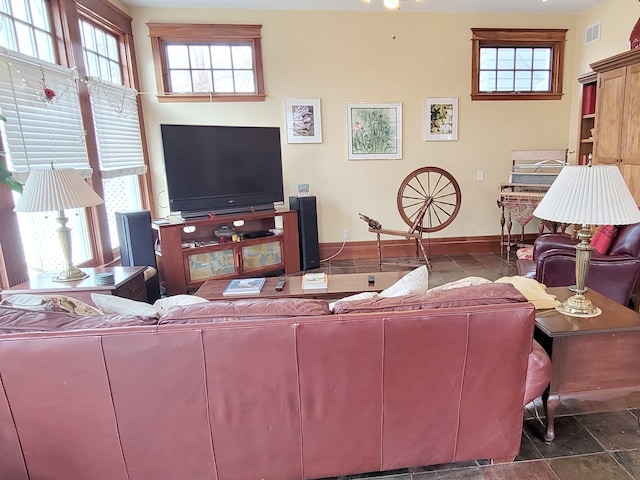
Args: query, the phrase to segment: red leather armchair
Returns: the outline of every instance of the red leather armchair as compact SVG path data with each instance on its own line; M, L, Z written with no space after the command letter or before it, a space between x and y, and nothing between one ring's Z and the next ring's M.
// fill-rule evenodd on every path
M588 274L586 282L587 286L622 304L627 305L640 275L640 223L621 227L605 254L601 254L593 250ZM566 236L551 234L539 236L534 243L533 260L518 259L518 274L533 278L549 287L571 285L575 284L575 246L579 241Z

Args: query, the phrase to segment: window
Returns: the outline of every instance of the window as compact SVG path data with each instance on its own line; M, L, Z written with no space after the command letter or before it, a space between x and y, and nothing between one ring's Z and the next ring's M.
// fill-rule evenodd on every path
M1 104L6 121L2 127L1 150L9 149L8 162L18 171L39 165L48 165L52 159L58 164L82 169L82 173L91 177L91 185L106 203L90 209L70 210L66 212L73 237L72 263L82 266L108 265L114 262L117 233L113 212L117 210L132 210L150 207L149 186L137 100L134 69L135 55L130 17L111 4L93 0L1 0L0 5L0 46L7 50L0 51L0 97L11 95L17 102ZM24 256L30 272L57 270L62 266L54 251L58 247L56 213L8 215L9 220L0 229L0 289L28 280ZM13 195L0 184L0 210L11 213L15 203ZM72 120L71 112L79 104L80 124ZM52 134L56 139L52 148ZM77 161L83 165L70 165Z
M123 86L122 71L119 52L119 40L117 36L85 19L80 19L83 51L88 75L87 81L99 160L111 245L114 249L119 247L119 240L115 215L116 211L138 210L142 208L138 175L146 173L137 105L137 91Z
M56 59L48 9L45 0L15 1L3 0L0 4L0 45L8 49L22 53L26 55L50 62L55 63Z
M265 97L263 81L260 32L261 25L197 25L175 24L148 24L156 68L159 101L263 101Z
M80 25L85 63L88 76L93 77L119 85L122 85L122 76L118 48L118 41L117 37L99 28L86 20L80 19Z
M529 100L558 99L562 97L563 58L566 29L481 29L473 28L472 33L472 100L504 100L525 99Z

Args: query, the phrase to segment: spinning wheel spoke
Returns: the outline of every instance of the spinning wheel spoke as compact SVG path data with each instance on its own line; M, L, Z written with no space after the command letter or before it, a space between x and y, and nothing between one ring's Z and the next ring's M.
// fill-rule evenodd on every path
M413 227L417 220L421 224L416 226L419 231L433 232L443 229L452 222L460 209L461 195L459 186L455 179L446 171L437 167L424 167L414 171L405 178L400 187L397 197L397 203L400 215L409 226ZM423 219L418 218L422 213Z

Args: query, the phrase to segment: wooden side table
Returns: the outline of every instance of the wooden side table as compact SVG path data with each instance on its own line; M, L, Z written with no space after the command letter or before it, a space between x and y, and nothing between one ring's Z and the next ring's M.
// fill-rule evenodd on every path
M54 272L50 275L39 275L25 282L4 290L0 294L3 299L9 296L17 294L44 294L65 295L80 300L94 306L91 297L91 293L98 293L108 295L114 295L138 301L147 301L144 272L147 267L142 266L124 267L117 267L87 268L80 269L89 275L87 278L72 282L55 282L51 279L58 273ZM114 274L114 284L98 285L96 281L96 274L110 272Z
M555 439L554 420L555 410L560 404L570 399L582 401L601 401L624 396L640 391L640 372L637 361L640 351L640 314L590 289L585 295L597 306L602 309L602 314L592 318L583 318L568 316L553 310L536 311L535 339L545 348L551 359L552 371L549 388L543 397L546 413L546 431L543 438L549 443ZM556 295L558 301L563 301L573 294L567 287L547 288L548 293Z

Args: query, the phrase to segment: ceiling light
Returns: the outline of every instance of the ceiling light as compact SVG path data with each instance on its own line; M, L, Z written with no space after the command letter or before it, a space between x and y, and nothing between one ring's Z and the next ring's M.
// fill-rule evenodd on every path
M399 8L400 0L384 0L384 6L389 9L397 9Z

